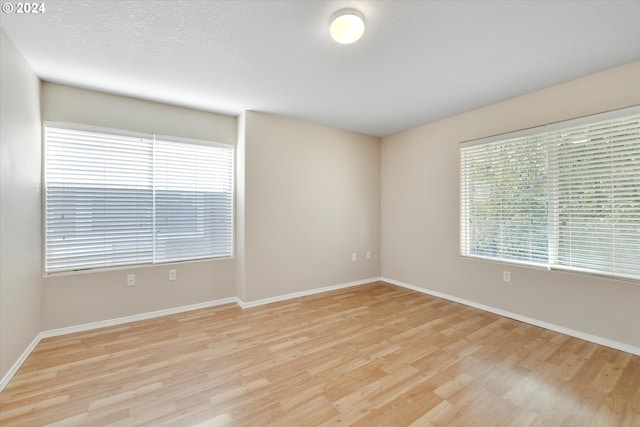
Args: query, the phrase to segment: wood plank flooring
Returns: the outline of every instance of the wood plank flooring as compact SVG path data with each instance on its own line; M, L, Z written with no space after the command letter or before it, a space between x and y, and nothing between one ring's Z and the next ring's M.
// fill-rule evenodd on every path
M263 426L442 426L459 427L640 426L640 357L381 282L244 310L232 304L42 340L0 396L0 424L4 426Z

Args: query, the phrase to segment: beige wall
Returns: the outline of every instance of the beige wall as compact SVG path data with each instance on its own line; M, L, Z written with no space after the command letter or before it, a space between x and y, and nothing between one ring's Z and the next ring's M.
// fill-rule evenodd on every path
M43 320L42 330L47 330L134 315L165 309L200 303L235 296L235 259L220 259L179 263L150 267L128 268L79 274L55 275L44 279L42 312ZM236 144L236 118L112 95L43 82L42 93L42 114L44 120L72 122L107 127ZM126 287L127 274L136 274L136 286ZM177 281L168 281L168 269L177 269Z
M42 120L71 122L225 142L238 144L236 170L236 259L191 262L151 267L129 268L73 274L53 275L44 279L42 310L42 330L55 329L214 300L236 295L246 302L360 280L379 276L379 139L265 114L249 112L242 114L239 119L43 82L42 89ZM136 274L136 286L126 287L127 274ZM168 281L168 269L177 269L178 281ZM351 262L352 251L358 253L358 261ZM372 253L371 260L364 257L367 250Z
M0 378L4 377L41 330L41 301L42 281L40 273L41 250L40 237L40 164L41 142L40 109L40 81L4 31L0 29L0 149L0 354Z
M109 94L67 86L44 82L42 86L42 112L43 120L61 121L165 135L214 141L236 145L236 118L212 113Z
M461 258L459 248L459 142L625 107L640 104L640 61L582 78L383 138L381 150L381 224L382 254L381 273L384 277L453 296L640 348L640 283L616 280ZM505 284L502 280L503 269L511 272L511 284Z
M362 135L257 112L246 112L241 120L245 122L243 155L245 159L244 182L244 253L237 254L244 259L243 283L239 284L245 302L372 278L379 277L379 216L380 208L379 173L380 155L378 138ZM358 260L352 263L352 252L357 252ZM366 251L371 251L371 260L365 257Z

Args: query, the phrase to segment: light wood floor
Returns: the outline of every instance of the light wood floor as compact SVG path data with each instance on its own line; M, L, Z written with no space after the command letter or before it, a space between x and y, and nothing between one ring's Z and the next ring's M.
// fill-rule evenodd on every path
M43 340L0 395L0 424L4 426L74 425L97 426L173 425L178 426L324 426L343 425L366 426L444 426L459 427L640 426L640 357L384 283L371 284L244 310L233 304Z

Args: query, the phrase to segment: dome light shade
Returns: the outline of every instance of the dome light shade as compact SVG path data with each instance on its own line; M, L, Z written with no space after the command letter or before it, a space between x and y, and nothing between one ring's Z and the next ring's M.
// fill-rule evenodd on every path
M339 10L332 15L329 32L332 38L337 42L343 44L348 44L353 43L361 38L365 30L364 17L360 12L354 9L347 8Z

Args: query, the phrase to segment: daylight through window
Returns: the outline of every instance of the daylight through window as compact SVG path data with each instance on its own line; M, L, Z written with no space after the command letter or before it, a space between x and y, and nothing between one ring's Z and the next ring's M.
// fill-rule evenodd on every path
M229 145L116 131L69 124L47 123L45 129L45 273L231 256L233 236L233 147Z
M623 110L560 123L511 134L463 143L461 149L461 253L466 256L499 260L627 278L640 279L640 107Z

